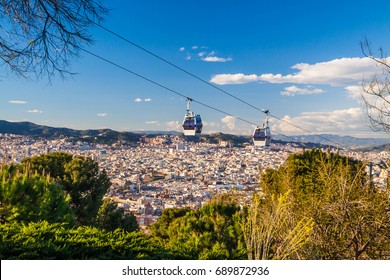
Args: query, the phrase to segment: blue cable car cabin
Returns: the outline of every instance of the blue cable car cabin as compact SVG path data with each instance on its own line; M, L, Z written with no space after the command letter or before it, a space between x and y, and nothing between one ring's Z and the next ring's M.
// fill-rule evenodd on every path
M183 132L185 136L196 136L200 135L203 126L202 123L200 115L195 115L190 109L190 103L192 99L187 97L187 112L184 117L183 123L182 124Z
M190 113L185 115L182 126L184 135L187 136L198 136L201 132L203 127L200 115L196 115L194 116L191 111Z
M265 123L261 126L256 126L256 127L253 133L253 140L254 146L264 147L268 147L270 145L271 139L271 132L269 126L269 110L265 110L263 111L266 115Z

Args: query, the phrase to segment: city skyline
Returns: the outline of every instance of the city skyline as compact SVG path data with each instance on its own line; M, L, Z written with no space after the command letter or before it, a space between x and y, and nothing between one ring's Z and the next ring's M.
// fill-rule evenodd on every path
M304 1L283 6L279 4L262 1L201 1L180 2L174 1L102 1L112 10L102 25L113 31L259 109L268 109L285 123L270 117L271 131L288 135L305 134L299 127L316 134L327 133L360 137L385 137L385 134L372 132L369 128L361 102L361 82L375 74L378 69L371 59L364 57L359 43L366 37L371 43L374 51L381 47L386 51L390 50L390 20L388 13L390 3L383 1L371 1L372 12L362 0L349 3L330 1L323 3ZM0 99L0 118L9 121L28 121L49 126L81 129L108 128L120 131L151 130L181 130L180 125L186 110L185 98L128 73L81 50L79 59L71 63L71 71L79 74L65 80L53 79L50 83L44 79L39 81L15 77L2 66L0 77L1 94ZM220 132L249 135L254 127L234 117L261 124L264 118L262 113L180 71L116 37L101 28L96 27L91 30L95 43L85 49L177 92L232 115L226 115L195 103L191 104L191 109L202 116L204 132Z

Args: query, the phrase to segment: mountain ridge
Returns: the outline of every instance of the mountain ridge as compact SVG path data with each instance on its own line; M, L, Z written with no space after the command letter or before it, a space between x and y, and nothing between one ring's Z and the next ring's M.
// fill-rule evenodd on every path
M31 122L11 122L0 119L0 133L4 133L34 137L44 137L48 138L67 137L78 139L89 142L96 142L113 143L119 141L124 141L127 143L134 143L138 142L140 137L145 134L152 137L156 135L179 135L183 133L176 131L135 131L119 132L108 128L100 129L92 129L80 130L62 127L54 127L36 124ZM273 135L273 141L279 142L301 143L305 143L335 146L336 143L340 144L340 147L361 148L366 148L370 150L387 149L390 145L390 139L382 138L360 138L349 136L342 136L330 134L320 134L318 135L307 135L289 136ZM250 140L251 136L236 135L223 133L215 133L211 134L203 133L201 137L205 142L214 143L218 142L219 140L230 141L241 145Z
M0 133L4 133L27 136L39 138L40 137L52 138L61 137L68 137L78 139L82 139L88 142L98 142L94 140L100 140L107 143L119 141L138 142L140 135L135 133L129 132L119 132L109 129L97 129L79 130L67 128L59 128L41 125L36 124L31 122L11 122L0 120Z
M277 135L273 136L273 138L285 141L291 141L302 142L304 143L309 142L316 143L324 145L334 145L339 144L341 148L345 147L354 148L361 148L381 146L385 145L390 143L390 139L384 138L361 138L349 136L343 136L331 134L319 134L317 135L306 135L288 136L288 137Z

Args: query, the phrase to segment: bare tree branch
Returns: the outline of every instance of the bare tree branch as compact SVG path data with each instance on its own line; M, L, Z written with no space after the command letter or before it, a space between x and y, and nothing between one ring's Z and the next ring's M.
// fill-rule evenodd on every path
M367 38L361 41L361 48L364 55L376 62L377 67L381 70L381 75L373 75L368 81L366 80L362 82L362 88L364 92L362 99L366 110L366 114L370 122L371 128L375 131L383 131L390 134L390 65L388 62L388 58L385 52L380 47L379 52L379 57L376 57Z
M70 68L71 60L78 57L80 47L93 42L88 30L95 23L100 23L108 11L99 1L87 0L0 0L0 64L13 73L23 76L34 75L37 79L47 75L49 80L56 75L64 78L71 73Z

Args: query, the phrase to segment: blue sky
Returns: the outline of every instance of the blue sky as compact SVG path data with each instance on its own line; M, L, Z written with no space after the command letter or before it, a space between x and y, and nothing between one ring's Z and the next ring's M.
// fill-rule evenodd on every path
M115 1L104 1L112 10L103 25L164 58L260 109L269 109L273 115L317 134L328 133L361 137L382 137L387 135L374 133L368 128L360 97L360 82L378 70L370 59L364 58L359 43L365 36L370 40L374 50L380 47L390 52L390 2L386 0L360 1L235 1L231 0L171 1L144 0ZM44 80L36 81L17 78L8 74L4 69L0 69L0 119L11 121L30 121L45 125L80 129L95 128L109 128L120 131L137 130L178 130L186 109L185 99L102 61L81 51L79 60L72 62L72 71L79 73L68 80L54 79L51 84ZM96 42L88 50L194 99L254 123L263 123L264 114L206 85L147 54L99 28L93 28L91 32ZM194 103L190 109L202 116L205 132L220 132L240 134L250 134L254 126ZM307 133L283 122L270 118L270 126L274 132L290 135Z

